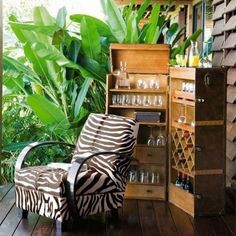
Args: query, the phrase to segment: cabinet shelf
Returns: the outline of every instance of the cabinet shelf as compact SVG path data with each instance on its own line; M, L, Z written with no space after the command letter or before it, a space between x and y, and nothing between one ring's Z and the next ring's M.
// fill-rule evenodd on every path
M167 109L166 106L141 106L125 105L109 105L110 108L115 108L130 109L136 109L151 110L165 110Z
M159 89L111 89L108 91L115 93L149 93L153 94L154 93L163 94L167 93L167 90L165 88L161 88Z
M194 127L189 124L183 123L178 123L177 121L173 121L172 124L173 127L188 131L194 133L195 129Z
M181 104L191 106L195 107L193 106L195 106L195 102L193 101L188 100L184 99L178 98L173 97L172 100L172 102Z
M166 122L137 122L141 125L145 125L156 126L166 126L167 125Z
M177 166L172 166L172 170L173 169L183 174L185 174L193 178L194 178L194 174L193 173L188 171L187 169L185 170L184 170L181 168L175 167Z
M135 182L128 182L129 185L135 185L148 186L163 186L163 184L162 183L156 184L152 183L154 184L150 183L147 183Z

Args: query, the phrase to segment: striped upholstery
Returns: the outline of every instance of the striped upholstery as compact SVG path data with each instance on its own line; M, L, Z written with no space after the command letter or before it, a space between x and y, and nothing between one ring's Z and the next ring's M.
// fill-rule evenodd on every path
M121 157L116 155L99 155L86 162L87 169L79 174L76 183L76 201L79 212L81 216L102 212L122 206L123 199L126 183L127 171L129 167L130 160ZM67 175L67 171L57 168L42 166L38 167L28 167L20 170L15 173L16 192L16 206L60 221L67 220L71 217L68 208L68 204L66 200L66 193L65 188ZM110 151L114 151L129 155L132 155L136 140L137 132L136 122L132 119L113 115L95 114L91 114L85 124L77 143L72 160L72 162L87 152Z

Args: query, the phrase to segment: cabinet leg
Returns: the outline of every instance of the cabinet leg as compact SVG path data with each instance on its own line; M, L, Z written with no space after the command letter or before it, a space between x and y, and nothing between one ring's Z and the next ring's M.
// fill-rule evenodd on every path
M28 211L23 209L22 208L19 212L20 217L24 219L27 219L28 215Z

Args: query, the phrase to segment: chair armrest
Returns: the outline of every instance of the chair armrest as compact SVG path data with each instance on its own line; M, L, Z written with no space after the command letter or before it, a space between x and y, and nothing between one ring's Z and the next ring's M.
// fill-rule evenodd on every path
M72 211L74 215L77 215L76 198L76 191L75 186L77 178L82 168L83 164L90 159L91 159L96 156L103 155L112 155L110 154L118 155L123 158L130 160L133 158L129 156L121 153L120 152L102 151L100 152L92 153L92 154L85 158L79 158L77 159L73 162L71 167L68 172L67 181L67 185L68 201L70 205Z
M20 170L23 166L24 162L31 151L39 147L44 146L62 145L67 146L74 148L75 146L75 145L63 142L55 141L47 141L43 142L34 142L28 145L22 150L17 158L16 164L15 165L15 169L16 171Z

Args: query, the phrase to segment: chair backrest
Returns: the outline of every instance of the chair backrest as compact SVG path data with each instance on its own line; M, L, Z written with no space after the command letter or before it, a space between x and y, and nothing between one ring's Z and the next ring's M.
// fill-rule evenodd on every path
M115 115L99 114L93 114L92 112L89 116L82 130L79 138L77 142L76 146L72 160L73 161L85 153L89 152L106 151L114 151L129 155L133 155L133 150L135 146L138 129L138 125L134 119Z

